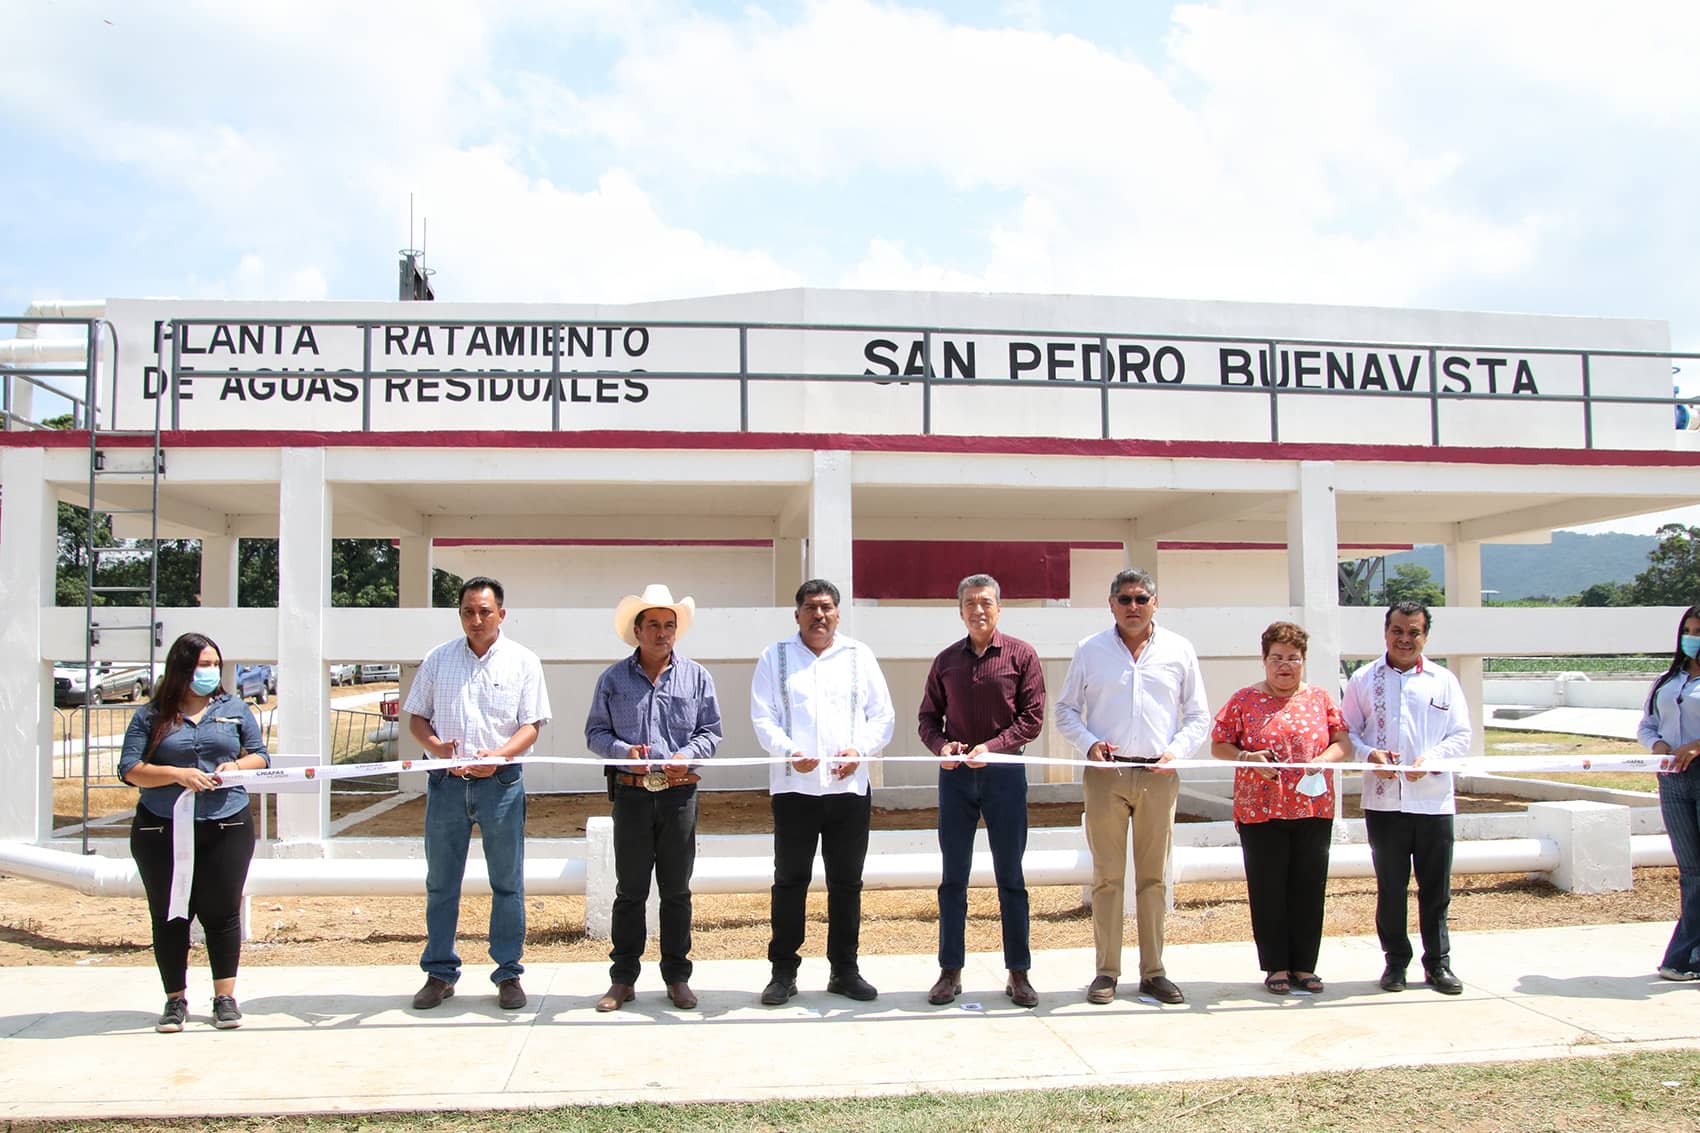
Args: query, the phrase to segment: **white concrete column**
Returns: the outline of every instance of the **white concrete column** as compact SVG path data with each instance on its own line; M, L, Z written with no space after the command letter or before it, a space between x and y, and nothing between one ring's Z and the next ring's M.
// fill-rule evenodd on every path
M1158 547L1156 539L1140 537L1137 521L1129 521L1127 533L1123 540L1123 567L1136 567L1148 573L1159 588L1159 598L1161 598ZM1107 597L1110 578L1105 578L1102 583L1102 589Z
M804 580L803 569L803 540L792 538L775 538L773 550L773 588L775 606L793 607L796 590Z
M232 536L204 536L201 540L200 587L199 592L201 606L235 608L238 604L239 561L238 556L238 540Z
M434 561L432 539L428 536L401 536L400 541L398 595L399 606L403 608L431 608Z
M434 558L431 538L427 536L401 536L400 543L398 601L401 608L427 608L431 606ZM403 717L398 719L398 752L400 758L422 758L424 750L413 737ZM398 694L404 702L419 668L416 663L401 663ZM425 773L415 773L401 776L403 789L424 790ZM376 662L388 658L370 658Z
M853 537L851 453L832 451L814 453L814 474L810 489L809 512L808 577L826 579L838 587L843 599L842 623L852 621L853 587Z
M1340 695L1341 636L1338 597L1338 525L1335 492L1335 467L1332 462L1306 462L1299 465L1299 490L1288 498L1286 525L1290 605L1296 607L1298 620L1309 636L1306 658L1306 680L1324 689L1338 702ZM1336 812L1343 815L1345 774L1332 775ZM1346 823L1335 822L1332 837L1337 843L1346 841ZM1262 626L1247 629L1261 634Z
M330 582L332 510L324 449L284 448L281 453L279 544L278 644L279 706L276 748L291 755L324 754L329 750L329 712L325 689L324 629L331 601ZM323 841L329 830L328 791L308 795L278 796L278 833L280 840Z
M0 793L0 841L39 842L51 837L53 710L51 659L42 658L42 636L46 611L54 605L57 540L57 501L45 478L45 450L9 448L0 451L0 479L5 485L4 507L0 509L0 610L0 655L10 659L0 667L0 781L7 785Z
M1443 564L1448 609L1479 608L1481 604L1481 542L1452 540L1443 546ZM1485 755L1484 659L1478 655L1472 656L1447 654L1448 667L1463 687L1472 718L1471 755Z

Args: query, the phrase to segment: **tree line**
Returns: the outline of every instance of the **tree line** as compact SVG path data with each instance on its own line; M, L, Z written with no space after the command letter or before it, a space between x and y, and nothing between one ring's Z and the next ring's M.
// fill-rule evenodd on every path
M1620 606L1688 606L1700 603L1700 527L1671 523L1657 529L1658 544L1648 555L1648 566L1629 583L1598 582L1568 596L1546 596L1519 600L1508 605L1597 607ZM1359 566L1368 559L1341 565L1341 599L1342 604L1387 605L1409 599L1433 606L1445 605L1444 589L1427 568L1414 564L1400 565L1378 590L1365 587L1366 572Z

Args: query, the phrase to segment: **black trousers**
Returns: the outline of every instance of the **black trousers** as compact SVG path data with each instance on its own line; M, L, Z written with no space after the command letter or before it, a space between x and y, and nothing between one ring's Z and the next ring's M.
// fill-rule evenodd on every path
M834 975L857 974L863 869L868 846L871 809L869 794L836 794L817 796L786 792L770 796L774 821L775 869L771 897L771 936L768 955L775 976L793 979L800 965L800 950L805 938L806 902L817 844L823 861L828 895L828 927L827 956Z
M646 941L646 907L652 873L660 890L659 929L662 979L668 983L689 981L693 968L690 960L692 904L690 884L694 868L698 809L697 790L694 782L658 792L616 784L613 806L616 893L611 920L610 982L636 984Z
M1321 938L1332 825L1331 818L1303 818L1236 824L1242 848L1252 928L1261 970L1315 973Z
M1364 813L1377 883L1376 928L1388 965L1408 966L1413 954L1407 928L1407 893L1414 866L1417 884L1419 925L1423 942L1422 964L1426 970L1449 960L1450 952L1447 918L1454 839L1454 816L1368 810Z
M131 829L130 846L146 893L152 927L153 950L163 989L169 995L186 989L191 920L198 918L202 924L213 979L235 978L238 971L241 941L241 898L256 841L251 807L227 818L194 822L195 865L186 919L168 920L173 864L173 819L159 817L138 805Z

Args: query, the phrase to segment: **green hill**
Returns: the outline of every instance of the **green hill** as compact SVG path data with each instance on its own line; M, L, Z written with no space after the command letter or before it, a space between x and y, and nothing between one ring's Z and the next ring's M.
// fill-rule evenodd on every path
M1499 592L1492 596L1501 601L1546 596L1560 598L1575 594L1597 582L1629 583L1646 568L1649 553L1659 544L1656 536L1618 533L1586 534L1555 532L1549 545L1487 545L1483 547L1483 588ZM1410 551L1387 556L1387 572L1390 576L1401 564L1414 563L1428 569L1437 581L1444 580L1443 551L1439 545L1422 545Z

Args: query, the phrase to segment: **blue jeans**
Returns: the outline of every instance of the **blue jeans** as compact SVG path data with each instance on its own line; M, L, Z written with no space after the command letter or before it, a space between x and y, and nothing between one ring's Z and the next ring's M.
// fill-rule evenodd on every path
M1026 971L1031 967L1029 944L1029 901L1022 865L1028 835L1027 786L1024 766L992 764L978 769L962 765L939 774L938 840L943 861L939 891L939 967L958 970L964 966L967 895L975 830L984 816L998 891L1004 964L1009 970Z
M498 965L491 977L493 984L522 975L521 960L525 931L523 892L526 798L520 766L502 768L490 777L463 780L440 771L429 772L424 837L427 866L426 946L419 963L426 973L453 985L459 977L461 960L455 949L461 893L472 827L479 826L492 897L489 927L489 956Z
M1661 966L1690 971L1700 970L1700 760L1696 760L1685 772L1658 775L1658 783L1663 821L1679 868L1680 914Z

